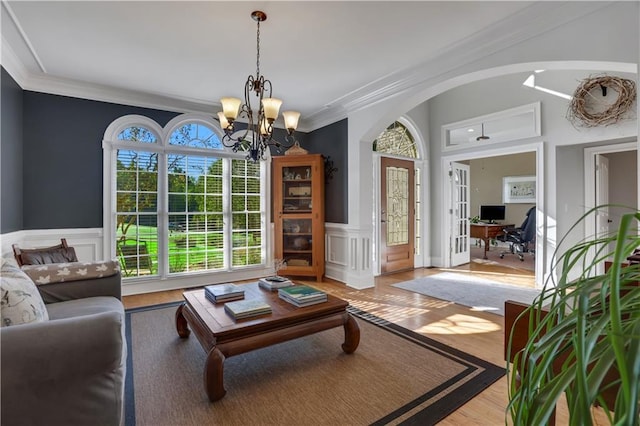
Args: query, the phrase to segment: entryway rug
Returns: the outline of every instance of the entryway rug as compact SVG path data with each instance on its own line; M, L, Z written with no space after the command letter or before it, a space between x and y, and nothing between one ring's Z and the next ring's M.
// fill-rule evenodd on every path
M343 327L336 328L226 359L224 366L226 397L214 403L208 401L203 385L204 351L193 334L187 339L178 338L174 323L175 305L127 311L127 337L129 352L128 380L126 386L126 425L278 425L381 425L392 424L415 425L434 425L504 375L504 369L357 309L349 308L362 330L360 344L354 354L346 355L341 348L344 337Z
M392 286L424 295L470 307L475 310L491 312L504 316L504 301L511 300L527 303L531 303L541 290L511 285L508 285L469 273L443 272L395 284Z

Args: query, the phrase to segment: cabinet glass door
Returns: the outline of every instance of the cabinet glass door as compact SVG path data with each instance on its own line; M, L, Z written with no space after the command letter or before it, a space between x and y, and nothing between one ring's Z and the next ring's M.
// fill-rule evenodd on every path
M283 255L287 266L312 266L313 262L312 247L313 243L312 238L312 219L283 219Z
M284 214L291 213L304 213L311 212L312 208L312 168L309 164L304 166L286 167L282 168L282 186L283 202L282 211Z

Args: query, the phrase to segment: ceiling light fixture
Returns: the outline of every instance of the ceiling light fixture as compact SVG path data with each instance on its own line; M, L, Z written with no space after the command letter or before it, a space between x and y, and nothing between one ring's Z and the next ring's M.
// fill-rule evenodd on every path
M267 19L267 15L261 11L255 11L250 15L257 24L257 41L256 76L250 75L245 83L244 104L240 99L231 97L223 97L221 101L223 111L217 113L220 124L225 133L222 140L225 147L232 148L234 152L241 151L247 151L247 160L257 161L266 159L266 153L270 146L276 146L278 149L283 146L288 147L292 145L300 146L293 136L297 127L300 113L295 111L283 111L283 116L287 133L285 137L288 146L273 139L274 123L278 116L282 100L271 97L272 91L272 85L270 81L260 74L260 23ZM239 116L247 119L247 130L234 137L234 124ZM257 112L251 108L251 92L255 92L257 98L258 108Z
M489 140L490 138L490 137L485 135L484 132L484 123L481 124L481 128L482 130L481 135L476 138L476 141Z

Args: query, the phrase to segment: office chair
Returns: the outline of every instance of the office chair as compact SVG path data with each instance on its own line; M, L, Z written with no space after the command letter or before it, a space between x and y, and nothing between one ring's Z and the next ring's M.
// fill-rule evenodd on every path
M509 250L501 252L498 256L502 259L505 254L516 254L521 261L524 261L524 253L530 253L535 255L535 250L533 245L535 241L536 219L535 210L535 206L527 211L525 220L524 221L519 228L505 228L503 231L504 233L500 240L509 243Z

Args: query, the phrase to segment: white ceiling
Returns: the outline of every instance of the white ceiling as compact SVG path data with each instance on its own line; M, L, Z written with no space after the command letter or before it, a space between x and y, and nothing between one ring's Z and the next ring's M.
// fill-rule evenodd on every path
M514 16L521 16L535 2L540 15L540 2L511 1L387 2L332 1L245 2L181 1L2 1L2 63L25 89L88 97L91 90L138 97L141 105L177 110L188 104L201 111L218 112L221 96L242 97L244 82L249 74L256 74L256 24L250 17L252 10L264 10L269 18L261 24L261 73L273 83L273 96L284 99L283 110L292 109L302 111L302 120L317 118L331 110L344 110L347 103L379 90L390 77L429 61L499 26L507 28Z

